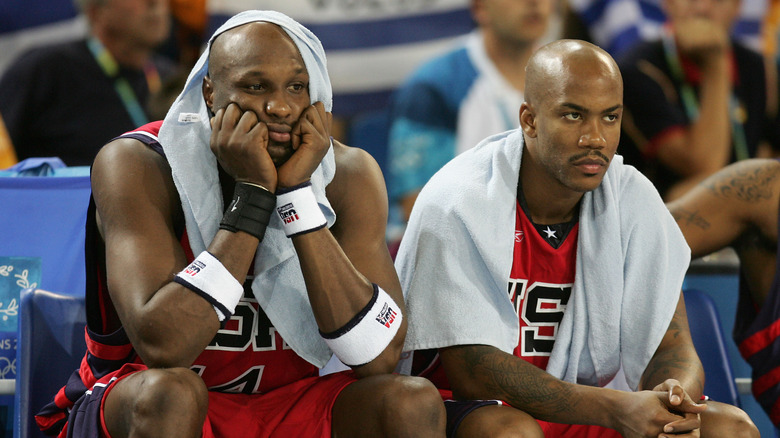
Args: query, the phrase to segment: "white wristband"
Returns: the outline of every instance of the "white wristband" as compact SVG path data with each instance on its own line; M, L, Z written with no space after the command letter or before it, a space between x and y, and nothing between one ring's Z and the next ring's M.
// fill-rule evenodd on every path
M192 263L174 277L174 281L184 286L202 297L212 304L219 318L220 322L224 324L232 315L235 310L236 306L243 294L243 286L224 266L217 258L207 251L203 251Z
M389 344L395 336L401 324L403 317L401 310L387 293L374 283L374 294L370 302L342 328L334 332L326 333L319 332L333 353L346 365L351 366L363 365L375 359Z
M277 191L277 197L276 210L282 222L285 233L287 237L291 237L317 230L326 226L327 221L319 206L311 186L311 181L298 186L286 191L281 192Z

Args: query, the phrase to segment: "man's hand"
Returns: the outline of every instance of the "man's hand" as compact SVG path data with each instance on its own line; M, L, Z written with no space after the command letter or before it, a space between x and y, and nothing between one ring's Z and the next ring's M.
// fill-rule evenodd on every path
M292 130L292 145L294 152L286 163L278 168L278 186L283 187L292 187L308 181L313 173L320 163L330 147L330 130L332 117L331 113L326 112L322 102L317 102L304 110L297 123Z
M699 430L701 425L700 414L706 409L707 405L695 403L676 379L668 379L655 387L654 391L664 391L668 396L665 402L668 409L672 412L682 416L683 418L671 422L664 426L664 432L677 435L683 433L689 433L693 436L699 436Z
M674 32L679 52L690 59L702 68L706 68L720 57L725 56L728 51L730 46L729 35L723 28L714 21L699 17L677 21L674 25Z
M223 169L237 181L249 182L261 185L272 192L276 191L277 183L277 170L268 152L268 129L265 123L260 122L256 114L251 111L242 111L236 103L230 103L226 108L217 110L216 115L210 120L212 131L210 142L210 147Z
M613 428L619 431L624 438L677 436L698 437L700 424L699 413L704 410L707 406L694 403L679 384L673 380L668 380L651 391L625 392L626 399L618 407L618 411L615 417L617 421Z

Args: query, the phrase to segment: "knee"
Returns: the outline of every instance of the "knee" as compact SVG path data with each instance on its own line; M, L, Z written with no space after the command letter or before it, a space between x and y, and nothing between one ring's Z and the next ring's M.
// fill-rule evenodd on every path
M721 403L709 402L706 410L702 415L702 436L706 438L717 437L758 438L761 437L758 429L746 412L735 406Z
M191 419L196 424L202 424L207 413L208 405L208 391L202 379L194 372L186 368L171 368L169 369L151 369L144 372L143 380L140 384L139 396L133 407L134 415L138 418L155 419L173 418L182 419Z
M746 412L735 407L727 413L727 422L733 432L727 435L731 437L744 438L759 438L760 436L758 429Z
M535 420L532 421L516 416L500 418L492 425L491 429L490 436L496 438L544 438L545 436L541 428Z
M390 431L401 424L413 425L417 428L421 428L425 430L444 430L446 415L442 398L435 386L427 379L416 377L393 375L385 385L386 391L384 391L383 403L384 407L383 412L384 418L382 423L389 426Z

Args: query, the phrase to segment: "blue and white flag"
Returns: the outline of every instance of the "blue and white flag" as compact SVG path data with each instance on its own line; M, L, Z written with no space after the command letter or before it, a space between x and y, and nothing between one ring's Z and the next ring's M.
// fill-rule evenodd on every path
M474 25L469 8L470 0L209 0L207 4L209 19L207 35L211 35L218 27L234 14L247 9L275 10L290 16L311 30L321 41L326 52L329 72L334 94L334 114L347 117L366 111L384 108L391 91L421 63L444 51L459 37L471 31Z

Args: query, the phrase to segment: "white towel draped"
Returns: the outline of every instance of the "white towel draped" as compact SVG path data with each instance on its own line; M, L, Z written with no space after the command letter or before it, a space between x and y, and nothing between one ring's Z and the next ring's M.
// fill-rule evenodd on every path
M234 16L221 26L210 39L208 47L194 66L182 91L167 114L160 131L159 138L173 173L173 179L181 199L189 241L194 253L198 254L206 248L217 232L224 208L219 182L216 158L209 147L211 131L208 112L201 90L201 84L208 71L208 54L214 38L225 31L247 23L259 21L275 23L285 30L299 48L310 78L309 91L312 104L318 101L324 102L327 111L332 111L332 92L323 48L316 36L301 25L285 15L274 11L247 11ZM302 357L318 367L324 366L332 354L320 336L309 302L298 259L291 241L284 234L278 215L273 216L255 257L253 291L255 296L274 326L289 345ZM337 218L325 196L325 188L336 172L332 146L311 178L316 198L331 227Z
M466 344L489 344L511 354L519 339L519 320L508 298L507 289L512 265L516 210L516 192L523 147L522 131L514 130L490 137L474 148L457 157L434 176L418 197L395 264L406 296L409 326L405 351ZM690 251L679 229L651 183L633 167L623 164L621 156L615 155L602 183L595 191L585 194L582 200L575 280L571 296L558 332L547 370L551 374L566 381L603 386L613 378L622 365L629 385L634 389L671 321L690 259Z

